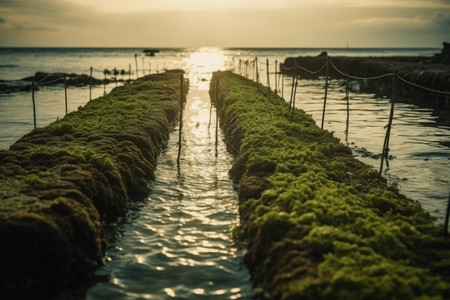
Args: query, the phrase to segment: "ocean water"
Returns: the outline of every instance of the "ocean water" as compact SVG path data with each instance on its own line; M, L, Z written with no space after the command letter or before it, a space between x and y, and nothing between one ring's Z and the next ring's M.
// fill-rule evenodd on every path
M319 48L297 49L229 49L209 48L187 49L162 49L152 57L143 55L142 49L80 48L0 48L0 84L11 84L38 71L89 74L92 67L94 77L103 79L105 69L131 70L131 74L122 76L117 79L126 79L176 68L185 69L190 85L183 125L180 167L176 163L178 148L178 127L174 128L168 145L159 159L152 193L142 201L135 203L126 218L117 223L118 235L108 248L104 267L96 274L103 279L84 293L87 299L251 299L250 275L242 262L244 250L234 245L231 236L232 230L239 222L236 190L227 175L234 158L227 153L222 134L219 129L217 148L215 137L215 113L211 106L208 92L210 79L213 71L230 69L247 73L252 79L256 76L254 68L245 70L243 62L257 59L260 82L277 89L289 101L292 78L276 76L277 65L287 57L305 55L315 56L326 50L330 56L432 56L441 49L323 49ZM450 125L448 121L440 119L432 109L397 102L390 142L390 165L382 174L405 195L420 202L424 208L437 218L437 223L443 223L450 190ZM379 98L372 94L350 93L350 126L346 128L347 112L343 82L332 80L329 87L324 129L331 131L351 148L356 157L378 169L381 161L375 157L381 152L390 108L389 99ZM34 127L32 97L30 92L5 93L0 91L0 149L6 149ZM42 127L65 115L65 92L63 86L41 87L35 95L37 127ZM296 95L296 107L304 110L321 125L324 91L324 80L300 80ZM111 90L116 83L92 87L70 87L67 91L67 108L70 112Z

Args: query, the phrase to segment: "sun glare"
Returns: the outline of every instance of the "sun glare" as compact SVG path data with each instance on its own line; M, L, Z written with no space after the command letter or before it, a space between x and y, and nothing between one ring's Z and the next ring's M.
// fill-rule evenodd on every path
M223 70L226 68L227 58L222 50L218 48L201 48L197 50L192 52L186 57L185 62L188 69L190 73L188 75L190 79L192 84L198 83L199 89L209 89L209 81L212 75L212 72L219 70Z

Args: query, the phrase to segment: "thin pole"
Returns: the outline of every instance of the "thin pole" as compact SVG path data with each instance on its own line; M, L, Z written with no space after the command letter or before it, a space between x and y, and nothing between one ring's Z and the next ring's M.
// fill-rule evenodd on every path
M258 93L260 91L259 82L259 76L258 59L256 56L255 60L256 76L257 89Z
M107 70L105 69L103 73L104 73L104 95L106 95L106 83L107 77L106 79Z
M131 81L131 64L129 64L129 72L128 73L129 77L129 81Z
M327 55L326 62L326 74L325 91L324 100L323 111L322 118L321 129L323 129L324 125L325 112L326 108L327 95L328 87L329 68L329 60Z
M267 76L268 92L268 97L270 101L270 78L269 65L269 61L267 57L266 62L266 70Z
M183 119L182 121L183 115L183 75L180 75L180 109L179 120L179 140L178 145L179 145L177 161L178 167L180 163L180 162L182 138L182 131Z
M297 73L295 83L295 87L293 99L292 112L292 117L294 117L295 107L295 101L298 84L298 80L299 76Z
M349 124L349 78L347 73L346 78L346 101L347 111L346 128L345 132L346 136L346 142L348 142L348 138Z
M64 74L64 79L65 95L65 113L67 116L68 112L68 108L67 93L67 89L66 74Z
M34 128L35 130L37 126L36 125L36 116L35 99L35 83L33 80L32 84L32 88L31 86L32 91L32 95L33 111L34 124Z
M249 79L248 68L249 64L248 59L245 63L245 76L248 80Z
M212 119L212 111L213 101L215 101L216 104L217 102L217 82L215 85L216 88L215 93L215 97L213 100L213 97L210 97L210 109L209 118L208 129L210 128Z
M294 93L295 80L295 76L297 75L293 75L292 77L292 81L291 94L289 105L289 112L290 110L292 105Z
M142 59L143 67L143 75L145 75L145 58L143 55Z
M135 57L136 71L136 80L139 76L138 73L138 67L137 56L138 56L135 52Z
M446 213L444 229L444 237L447 237L448 235L449 215L450 217L450 194L449 192L449 197L447 205L447 209Z
M390 112L389 121L387 127L383 149L381 160L379 175L380 178L381 176L383 167L383 163L386 158L386 164L388 168L389 166L388 160L389 146L390 135L393 119L394 113L395 95L397 76L397 71L394 72L392 87L391 109Z
M215 104L216 111L215 109L216 115L216 119L215 136L215 155L217 158L218 154L218 133L219 113L217 104L218 102L218 93L219 83L219 79L216 80L216 83L215 102L216 106Z
M274 64L275 72L275 93L278 94L278 85L277 78L278 74L277 70L278 64L277 60L275 60L275 66Z
M90 91L89 96L89 100L93 99L92 98L92 75L93 69L94 68L90 67L90 89L89 87Z

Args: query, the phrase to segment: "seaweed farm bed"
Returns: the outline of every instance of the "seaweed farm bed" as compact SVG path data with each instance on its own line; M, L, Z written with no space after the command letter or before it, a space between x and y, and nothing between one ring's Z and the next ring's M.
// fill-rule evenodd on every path
M154 178L157 157L168 138L170 129L177 118L181 102L186 96L188 84L183 84L183 92L180 87L181 70L172 70L164 73L146 76L131 83L114 89L107 95L91 101L83 107L46 127L36 129L19 140L8 149L0 151L0 241L2 252L0 259L0 288L3 296L24 296L43 297L83 282L101 266L107 242L108 224L125 214L130 200L140 199L149 193L149 181Z
M218 111L229 149L238 156L230 173L239 187L239 194L241 225L234 232L236 238L245 242L248 251L244 259L250 270L255 290L262 299L448 299L450 295L450 240L443 237L443 226L435 225L434 220L418 203L400 194L395 188L389 187L373 168L355 159L350 150L329 132L321 130L302 110L288 111L288 103L273 93L269 94L268 88L257 87L244 78L229 72L215 72L212 78L210 92Z

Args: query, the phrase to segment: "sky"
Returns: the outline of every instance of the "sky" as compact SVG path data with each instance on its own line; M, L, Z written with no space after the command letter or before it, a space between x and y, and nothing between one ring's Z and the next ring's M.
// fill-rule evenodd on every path
M204 46L227 47L390 47L422 47L441 48L444 41L450 42L450 0L0 0L0 47L16 46L63 47L199 47Z

